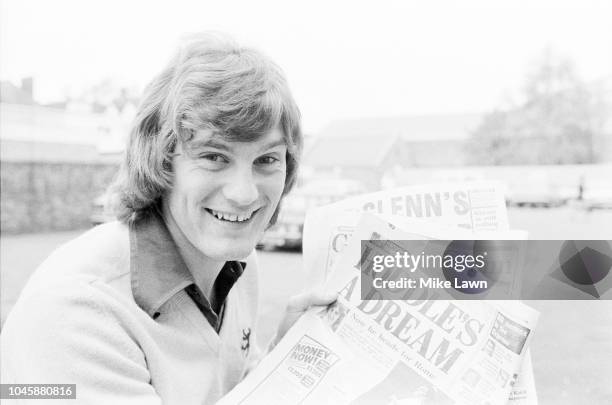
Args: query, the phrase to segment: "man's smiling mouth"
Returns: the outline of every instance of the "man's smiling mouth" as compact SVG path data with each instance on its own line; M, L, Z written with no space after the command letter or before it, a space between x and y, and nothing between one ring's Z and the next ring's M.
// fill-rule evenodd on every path
M260 210L258 209L254 211L239 213L234 213L221 211L205 208L206 211L217 219L222 221L236 223L244 223L249 222L252 217Z

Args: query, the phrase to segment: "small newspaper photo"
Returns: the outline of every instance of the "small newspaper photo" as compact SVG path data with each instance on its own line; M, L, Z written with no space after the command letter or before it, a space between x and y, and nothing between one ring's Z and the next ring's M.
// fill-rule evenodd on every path
M309 252L304 251L305 260L318 264L325 275L324 290L339 292L338 301L326 308L313 308L302 316L278 344L240 384L221 400L221 404L504 404L537 404L529 346L537 324L538 312L519 301L469 301L438 299L381 300L362 300L360 285L361 242L373 239L396 240L435 239L474 239L480 234L519 238L526 236L519 232L514 234L509 230L503 197L496 184L455 184L450 190L438 185L377 193L375 199L390 202L395 196L410 195L452 196L462 190L469 205L471 193L487 193L486 221L474 218L475 213L458 214L451 206L446 218L442 213L433 221L399 215L395 212L376 212L360 209L370 197L364 197L326 207L311 216L317 225L308 224ZM315 257L325 250L323 244L333 239L338 229L351 230L342 249L332 254L326 250L325 260ZM474 224L489 223L483 230ZM323 217L333 219L324 224Z

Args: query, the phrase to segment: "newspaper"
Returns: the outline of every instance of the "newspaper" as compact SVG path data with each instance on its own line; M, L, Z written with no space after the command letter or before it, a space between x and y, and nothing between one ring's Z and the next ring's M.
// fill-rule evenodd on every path
M365 216L355 230L355 236L338 260L325 288L341 292L338 301L328 309L311 311L300 319L277 346L245 380L220 403L265 404L317 404L321 403L348 404L396 403L409 404L427 403L442 404L502 404L507 402L521 367L521 361L526 352L537 321L537 312L518 302L501 302L426 300L398 301L362 301L358 287L359 271L355 264L360 256L360 240L369 240L374 232L384 239L409 239L414 237L373 216Z
M326 284L327 289L337 291L351 291L354 298L359 300L359 273L355 258L360 259L361 247L360 241L373 239L373 235L386 240L401 240L431 238L439 238L442 234L446 239L450 236L454 239L470 238L469 233L437 227L428 232L428 226L411 224L411 232L407 233L388 223L370 215L365 215L345 253L341 256L334 272ZM534 326L537 319L537 312L517 301L501 301L489 302L467 301L453 301L453 304L464 309L468 307L473 311L493 306L500 306L504 308L514 307L515 316L527 316L527 320ZM522 372L517 369L512 372L515 395L509 397L515 401L522 400L526 403L537 403L533 381L533 373L530 362L523 370L521 381L516 382ZM525 235L518 232L507 231L502 233L504 238L520 238ZM520 356L514 366L521 367ZM471 403L480 403L474 399ZM399 220L392 223L397 225Z
M405 217L415 224L420 223L427 224L431 229L437 225L446 231L449 226L472 232L497 232L509 230L504 194L505 188L501 183L493 181L446 183L404 187L358 196L309 211L305 219L303 241L304 264L306 269L311 272L310 278L320 285L330 273L336 257L347 245L362 212L370 212L384 216Z
M495 239L506 240L527 239L527 232L510 230L505 201L505 185L494 181L477 181L475 182L442 183L403 187L359 196L310 211L306 217L303 242L303 256L306 271L310 271L310 278L314 285L322 284L330 274L336 259L348 245L361 212L375 212L388 221L404 229L410 229L411 233L422 238L447 239L451 233L454 239ZM537 404L537 400L530 352L527 351L522 369L510 397L513 404L528 405ZM420 232L420 225L426 225L426 231ZM513 280L505 280L516 288ZM510 275L519 273L505 272Z

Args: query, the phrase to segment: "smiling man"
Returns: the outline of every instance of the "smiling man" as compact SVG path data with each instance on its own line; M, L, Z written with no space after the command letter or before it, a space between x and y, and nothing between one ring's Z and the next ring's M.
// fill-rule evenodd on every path
M260 52L241 47L222 35L202 34L187 40L170 64L147 87L136 118L116 184L118 221L94 228L55 251L33 275L8 318L2 334L2 382L20 384L76 383L76 399L88 403L197 404L214 402L234 387L258 359L255 326L258 300L257 267L253 248L266 228L277 218L281 198L289 192L295 180L302 140L299 113L281 70ZM292 298L276 338L280 338L304 310L313 305L327 305L336 298L312 293Z
M264 131L257 140L244 142L224 140L224 134L210 130L195 131L194 138L184 145L177 145L172 163L175 179L172 189L165 200L164 211L174 219L182 231L204 256L218 260L227 257L247 257L269 223L284 191L287 178L287 144L280 129L275 127Z

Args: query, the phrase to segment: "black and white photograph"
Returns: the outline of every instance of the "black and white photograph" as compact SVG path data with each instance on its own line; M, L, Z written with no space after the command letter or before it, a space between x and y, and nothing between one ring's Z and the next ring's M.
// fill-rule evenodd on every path
M605 0L288 1L0 0L0 340L0 399L2 403L135 404L274 404L427 403L541 405L612 404L612 185L612 3ZM417 297L406 284L380 297L364 296L360 265L371 256L368 240L477 241L561 241L558 255L530 250L529 255L517 253L504 266L521 269L502 280L508 299L488 296L484 290L452 291L453 302L421 288ZM477 269L451 265L447 274L464 272L461 279L482 279ZM285 361L289 348L303 353L303 370ZM547 287L524 298L512 293L527 284ZM325 350L299 343L314 337ZM384 381L384 390L369 389L373 380ZM538 274L541 283L519 279Z

